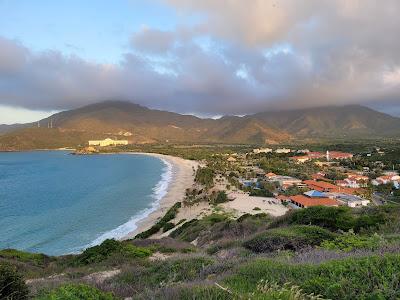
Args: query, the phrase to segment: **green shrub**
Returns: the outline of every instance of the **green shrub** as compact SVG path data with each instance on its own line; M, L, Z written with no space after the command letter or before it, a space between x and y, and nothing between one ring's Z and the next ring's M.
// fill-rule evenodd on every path
M300 210L296 210L290 217L289 223L294 224L309 224L318 226L323 227L335 231L340 229L341 230L347 231L355 227L355 219L351 212L351 208L342 206L340 207L332 207L316 206Z
M260 221L264 223L268 222L268 224L271 220L271 217L265 213L261 213L255 214L254 215L246 213L239 217L237 220L238 223L241 223L245 221L254 221L258 222Z
M178 238L178 237L183 235L189 228L194 227L198 224L199 224L199 220L197 219L193 219L191 220L186 222L181 226L172 232L171 232L169 236L173 238ZM188 239L182 238L180 239L185 240L187 240Z
M212 169L205 167L203 168L199 167L196 172L195 179L196 182L205 186L208 188L212 187L214 183L214 172Z
M87 265L93 263L97 263L105 260L114 254L119 253L127 257L132 258L142 258L150 256L153 253L150 249L139 247L112 239L107 239L101 244L87 249L81 254L76 257L77 263Z
M168 222L164 224L163 228L163 232L166 232L174 228L175 226L175 224L171 222Z
M28 299L28 293L29 295L28 289L21 275L17 272L15 268L9 265L5 264L0 264L0 299L8 299L13 300Z
M375 250L379 248L385 241L382 237L376 234L369 236L362 236L354 234L355 233L351 231L339 236L333 240L326 241L322 242L321 247L330 250L351 251L355 249L364 249Z
M144 258L149 256L152 255L152 251L150 249L141 247L138 247L131 244L125 244L121 250L121 253L132 258Z
M43 265L51 260L51 258L43 254L31 253L17 250L13 249L3 249L5 250L0 250L0 256L1 258L12 259L22 262L31 263L39 266Z
M272 192L268 190L264 189L251 189L250 194L250 196L263 197L272 197L274 196Z
M200 234L208 229L215 224L224 222L224 221L228 220L228 216L223 214L219 214L213 213L212 215L206 216L202 219L198 220L194 219L183 224L182 226L171 232L170 237L177 238L183 241L191 242L197 238Z
M169 226L171 225L166 225L167 223L175 218L179 211L179 208L181 208L181 202L178 202L173 205L161 219L154 225L149 229L135 236L135 239L145 239L157 233L165 226ZM168 230L164 230L164 232L166 231Z
M317 206L304 209L298 210L289 215L289 223L294 224L309 224L323 227L333 231L342 230L347 231L353 228L355 232L377 230L382 225L390 222L391 219L396 220L400 208L389 206L376 207L370 208L369 207L356 210L352 210L351 208L343 206L339 207L329 207Z
M112 255L113 253L121 251L123 247L121 243L113 239L108 239L99 245L85 249L83 253L77 256L77 259L79 263L84 264L89 264L99 262L104 260L108 257Z
M288 282L299 287L306 293L310 293L319 294L328 299L396 299L400 297L400 255L386 255L384 256L374 256L359 258L350 258L341 260L331 261L319 265L299 264L290 264L282 263L266 259L261 259L255 260L239 268L235 275L231 276L224 281L232 290L240 292L251 292L255 290L258 282L262 279L282 285Z
M106 293L99 290L93 287L86 285L81 284L77 285L70 284L68 285L62 286L58 288L46 293L39 296L34 299L39 300L82 300L86 299L91 300L112 300L116 299L112 293Z
M295 251L308 246L314 246L319 245L326 240L331 240L335 238L335 235L329 231L320 227L316 226L296 225L298 226L293 226L273 229L263 232L244 242L242 246L256 253L265 252L270 252L278 250L291 250Z
M224 203L228 201L229 201L228 197L225 191L219 191L217 194L217 195L213 201L214 204L219 204Z

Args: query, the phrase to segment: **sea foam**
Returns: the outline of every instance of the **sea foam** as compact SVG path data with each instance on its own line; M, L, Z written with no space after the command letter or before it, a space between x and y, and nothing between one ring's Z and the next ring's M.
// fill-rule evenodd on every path
M125 237L130 233L137 229L137 223L148 217L152 213L158 209L161 200L167 195L169 186L172 180L173 176L173 165L165 159L161 159L165 166L162 171L161 179L153 189L153 192L151 196L154 200L151 204L151 207L145 209L139 212L133 216L130 220L114 229L104 233L98 237L93 241L89 244L83 247L84 249L95 246L101 244L104 240L109 239L121 239ZM80 249L75 252L80 252L82 249Z

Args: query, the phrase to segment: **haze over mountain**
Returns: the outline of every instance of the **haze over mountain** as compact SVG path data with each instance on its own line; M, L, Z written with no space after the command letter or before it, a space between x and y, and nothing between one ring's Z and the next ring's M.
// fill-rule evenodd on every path
M400 119L362 106L324 107L298 110L265 112L241 117L235 116L226 116L219 119L202 119L192 115L182 115L177 113L150 109L130 102L114 101L107 101L55 114L36 123L22 124L0 127L4 134L0 138L0 149L5 150L54 148L82 146L90 139L110 137L122 139L127 139L132 143L140 144L145 143L223 143L258 144L273 144L307 138L317 139L322 138L363 138L400 136Z

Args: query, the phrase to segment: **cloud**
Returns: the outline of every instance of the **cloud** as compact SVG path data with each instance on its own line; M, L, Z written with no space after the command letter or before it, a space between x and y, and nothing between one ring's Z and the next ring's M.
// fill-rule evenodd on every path
M147 27L143 27L140 31L134 34L132 38L132 44L134 48L140 51L147 52L154 54L162 54L168 52L174 45L175 40L174 33L169 31L164 31Z
M132 35L130 42L131 48L122 55L120 63L115 65L92 63L75 56L65 56L56 51L33 52L17 41L0 38L0 104L12 105L33 109L66 109L104 100L113 99L129 100L147 106L181 112L195 112L202 115L233 114L249 113L269 109L351 104L358 103L381 107L394 107L400 103L400 40L396 38L400 33L400 1L388 0L383 4L373 0L300 1L288 0L255 1L214 0L164 0L181 14L202 16L195 24L181 24L174 30L167 31L149 27L143 27Z

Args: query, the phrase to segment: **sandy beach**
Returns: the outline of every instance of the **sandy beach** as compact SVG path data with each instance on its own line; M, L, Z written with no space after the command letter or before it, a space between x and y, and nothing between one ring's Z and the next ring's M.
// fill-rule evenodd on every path
M195 171L199 164L195 161L187 160L177 157L152 153L128 153L131 154L136 154L153 156L164 160L171 164L172 168L172 177L170 181L166 195L160 201L158 208L148 216L137 223L137 228L126 236L123 238L126 239L132 238L137 234L146 230L156 223L158 219L165 215L168 209L176 203L184 199L186 189L192 187L194 180Z
M227 202L221 205L227 211L235 212L234 213L239 216L246 213L253 214L263 213L267 213L273 216L280 216L285 214L289 210L284 206L275 198L261 197L250 196L246 193L242 192L228 192L228 197L235 200Z
M137 228L124 237L124 239L129 239L153 226L176 202L183 201L186 189L192 187L194 183L195 170L199 167L199 162L187 160L181 158L166 155L149 153L130 153L133 154L147 155L163 159L172 165L172 177L169 184L166 195L161 199L158 208L136 224ZM229 198L234 200L219 205L220 207L238 217L247 213L251 214L262 213L267 213L273 216L281 216L287 212L287 208L283 206L280 202L273 198L259 197L254 197L250 196L246 193L239 191L230 191L228 194ZM174 221L176 223L184 219L188 221L195 218L200 218L212 212L212 206L207 202L202 202L189 207L182 207L179 211ZM161 238L169 235L169 232L161 233L162 232L152 235L152 238ZM223 190L227 182L223 181L216 184L216 190Z

